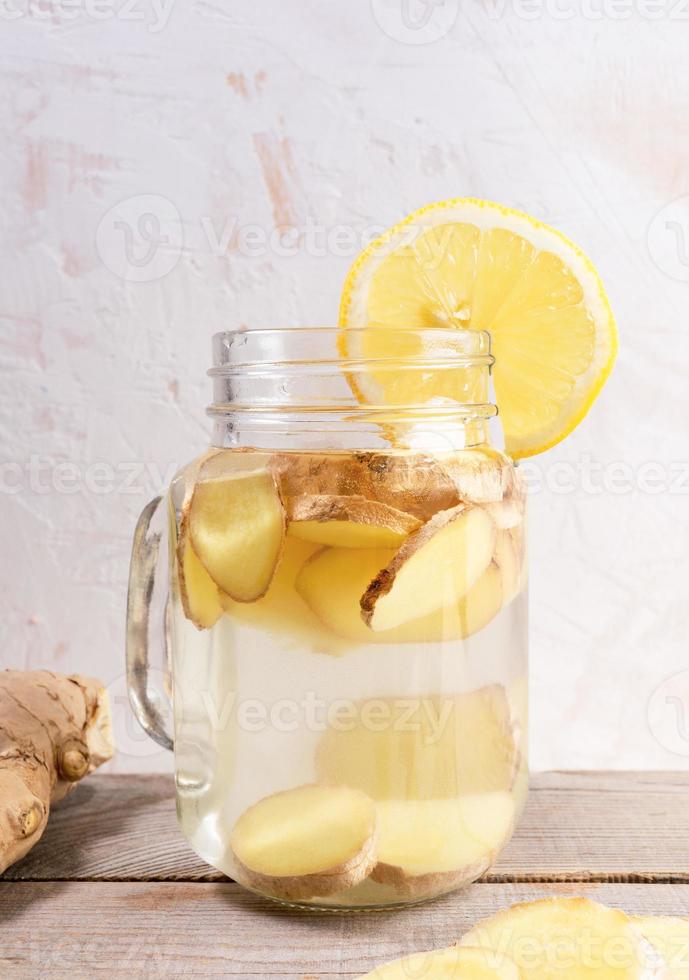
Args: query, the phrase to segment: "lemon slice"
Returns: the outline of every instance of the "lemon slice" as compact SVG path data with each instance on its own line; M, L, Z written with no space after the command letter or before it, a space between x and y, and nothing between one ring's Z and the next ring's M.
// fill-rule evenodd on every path
M356 260L346 279L340 308L340 353L347 358L405 357L413 353L414 336L401 328L450 328L491 332L494 363L494 385L508 452L515 458L534 455L560 442L584 418L612 368L618 346L615 321L600 278L586 255L557 231L523 213L478 200L458 199L430 205L416 211L371 244ZM451 396L449 371L401 372L379 370L369 376L358 371L355 394L364 404L411 405ZM388 328L356 331L353 327Z

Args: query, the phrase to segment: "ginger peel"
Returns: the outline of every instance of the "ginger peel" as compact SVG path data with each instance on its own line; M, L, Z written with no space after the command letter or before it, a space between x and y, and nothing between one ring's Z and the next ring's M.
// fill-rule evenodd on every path
M0 673L0 873L25 855L39 840L47 824L51 805L66 796L79 780L112 757L114 750L107 692L98 680L74 675L69 677L46 671L27 672L8 670Z

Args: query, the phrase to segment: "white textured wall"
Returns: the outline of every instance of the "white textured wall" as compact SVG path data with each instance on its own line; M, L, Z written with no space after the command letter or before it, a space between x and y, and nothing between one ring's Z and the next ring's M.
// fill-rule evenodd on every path
M532 757L535 767L689 767L689 475L680 469L689 454L689 209L689 151L687 139L689 7L677 0L466 0L427 5L411 0L411 15L431 14L425 28L405 28L398 0L195 0L2 0L0 12L2 42L0 328L2 439L1 661L6 665L95 672L110 682L117 704L121 770L168 764L163 753L126 730L123 677L124 608L130 536L137 513L171 471L205 445L209 335L225 327L332 323L354 240L433 199L468 194L513 203L562 228L589 251L604 275L619 319L622 351L614 376L590 417L570 440L536 463L547 484L532 499ZM137 223L147 212L158 216L167 242L145 261L152 224ZM143 263L121 278L125 232L117 219L130 223L134 258ZM280 248L275 227L297 227L300 244Z

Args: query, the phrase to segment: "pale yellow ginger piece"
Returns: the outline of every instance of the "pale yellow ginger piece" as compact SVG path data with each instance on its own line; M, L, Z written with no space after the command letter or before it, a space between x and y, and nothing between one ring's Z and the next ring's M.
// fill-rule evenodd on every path
M487 870L512 833L514 816L514 801L509 792L494 792L437 800L388 800L377 803L378 823L378 862L372 873L373 880L393 886L404 897L415 898L450 890L475 880Z
M426 643L444 642L465 638L484 627L499 612L502 601L502 580L496 564L489 565L476 583L459 599L424 616L414 618L393 628L374 632L362 619L360 600L372 580L393 561L396 552L390 549L371 549L331 548L318 552L306 562L296 577L295 585L298 593L317 619L340 637L359 643L377 644ZM441 579L437 578L436 587L441 590Z
M416 953L379 967L358 980L520 980L520 973L515 963L506 957L492 951L475 948L455 946L447 949Z
M514 471L512 462L499 451L486 447L461 450L446 457L440 456L439 464L447 474L455 488L460 500L467 503L488 504L498 504L509 495L514 485Z
M503 605L507 605L520 591L521 584L521 569L514 538L509 530L497 531L494 560L500 571L502 586L502 599Z
M190 540L197 556L219 589L237 602L254 602L266 593L280 560L285 534L285 513L274 477L268 470L242 472L207 480L202 469L200 481L196 484L190 501L188 518Z
M507 791L512 788L520 763L520 731L504 688L499 685L489 685L471 692L454 695L366 699L355 704L356 714L346 728L331 727L321 736L316 755L316 765L319 781L333 785L344 784L358 788L376 800L453 798L462 795Z
M77 675L65 676L46 671L27 672L7 670L0 673L0 873L27 853L39 840L46 826L51 805L64 797L85 776L111 758L114 753L108 692L98 680Z
M410 535L386 567L377 574L361 598L361 608L365 622L375 631L388 630L458 602L485 571L491 560L495 543L495 525L482 508L461 504L456 507L438 513L418 530Z
M487 504L486 507L498 530L509 530L518 526L523 519L524 513L523 503L515 497L511 495L506 497L501 501Z
M629 917L621 910L610 908L585 898L566 898L562 897L516 905L480 922L460 940L460 945L493 949L510 956L518 966L524 980L648 980L669 977L661 957Z
M649 941L663 959L671 973L673 980L689 980L689 918L674 916L631 916L632 923L648 942Z
M368 876L376 862L376 808L374 802L360 791L343 786L335 787L306 785L266 797L245 811L234 826L231 837L231 849L248 885L276 897L291 900L330 896L357 884Z
M522 521L508 531L512 539L519 569L519 588L520 592L526 586L528 578L528 564L526 559L527 547L527 530L526 521Z
M420 521L409 514L359 495L345 496L319 494L290 498L287 504L289 519L288 534L306 541L329 546L351 548L395 548L400 546L406 537L420 526Z
M452 636L464 639L478 632L490 623L504 606L502 577L496 564L492 561L480 577L460 599L456 607L456 616L449 621L453 623ZM446 618L451 618L444 609L428 615L426 621L436 617L441 613L446 613Z
M189 538L187 517L183 517L177 545L177 567L180 598L185 616L200 630L209 629L214 625L222 614L223 608L217 585L205 569L195 552Z
M184 499L182 503L180 525L178 530L176 513L172 491L167 495L167 503L170 538L175 552L178 590L185 617L199 629L210 629L222 613L222 609L217 587L200 562L190 543L189 534L189 506L196 481L202 468L208 469L212 465L211 461L219 462L228 455L216 449L211 449L186 467L178 478L184 485Z
M288 534L285 540L284 549L277 569L266 595L252 603L237 603L225 596L221 596L221 602L225 611L233 619L263 632L268 631L280 636L281 644L292 645L311 652L339 655L352 648L351 639L333 631L325 621L318 617L296 588L296 580L309 559L322 552L321 546L292 537ZM355 606L358 613L358 594ZM359 621L365 630L363 622Z

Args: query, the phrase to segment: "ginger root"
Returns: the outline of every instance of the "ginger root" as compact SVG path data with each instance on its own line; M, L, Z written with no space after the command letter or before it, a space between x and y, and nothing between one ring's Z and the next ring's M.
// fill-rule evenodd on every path
M98 680L74 675L69 677L46 671L27 672L7 670L0 672L0 873L24 856L40 840L47 823L51 804L61 799L86 775L111 758L114 751L107 691Z

